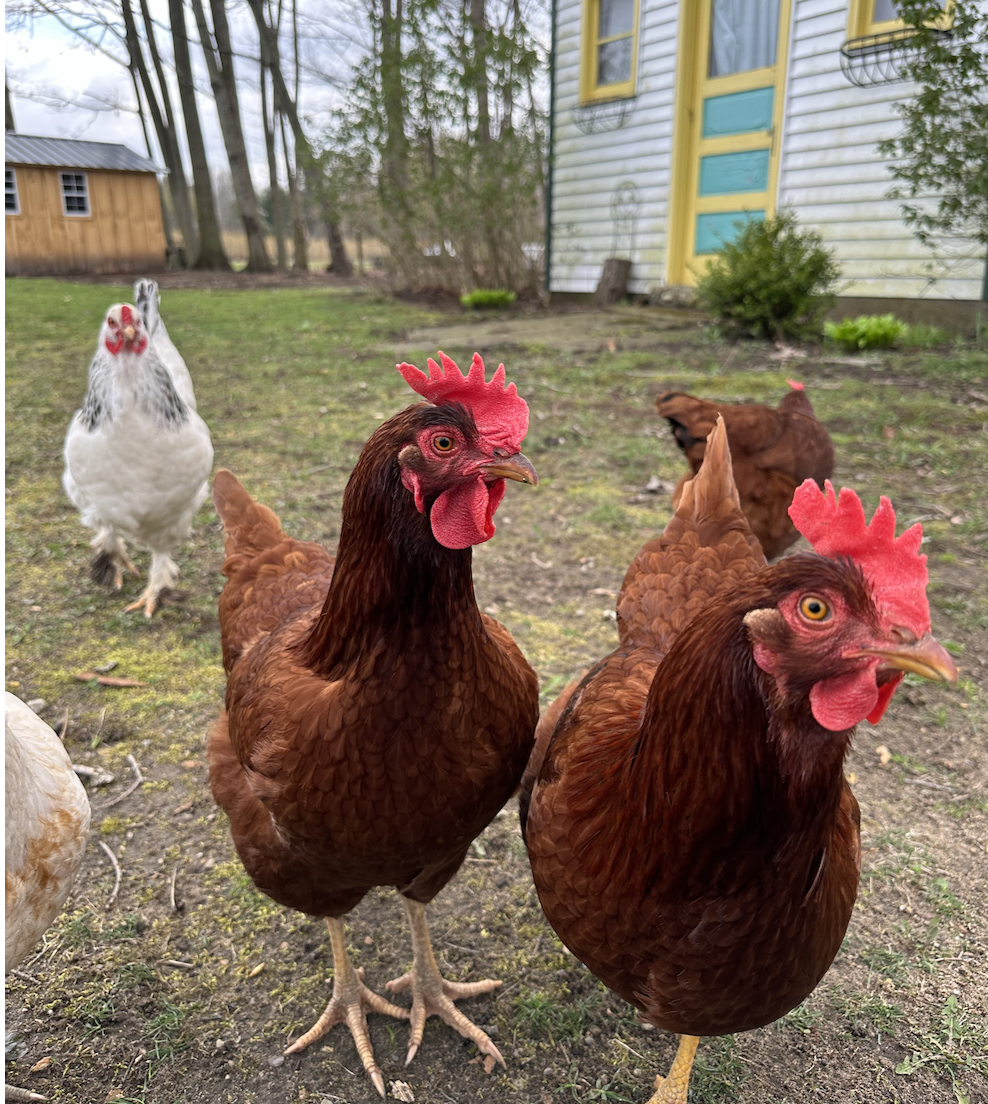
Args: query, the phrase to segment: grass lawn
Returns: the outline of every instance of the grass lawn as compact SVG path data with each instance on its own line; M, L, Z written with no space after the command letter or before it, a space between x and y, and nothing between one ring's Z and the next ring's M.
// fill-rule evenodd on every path
M669 494L645 491L651 476L673 484L684 467L652 400L666 385L720 399L778 402L790 376L803 381L838 450L835 483L857 489L869 511L888 493L902 523L924 520L934 633L955 652L962 679L956 691L909 678L878 728L862 725L846 767L862 809L865 865L855 914L835 965L807 1002L770 1028L701 1043L691 1094L693 1102L962 1104L988 1100L988 768L984 674L988 656L988 352L966 345L850 357L820 347L782 363L766 345L722 341L686 318L647 309L487 319L436 314L357 288L164 291L161 314L190 367L219 466L230 467L294 535L336 545L342 489L371 429L415 398L393 367L444 350L465 367L476 347L492 369L502 359L532 411L525 451L540 473L538 489L509 484L495 538L474 553L478 600L508 627L540 675L544 702L616 642L613 601L630 558L670 518ZM272 904L246 878L205 781L203 741L224 694L217 615L222 544L218 518L207 504L179 558L184 603L163 607L151 622L122 610L145 583L129 575L121 593L99 590L88 580L89 538L61 487L62 444L108 304L131 297L130 289L42 280L7 280L7 686L54 724L67 718L66 745L75 761L112 773L114 781L91 789L94 828L82 875L63 915L7 984L7 1023L21 1038L8 1057L7 1080L74 1104L117 1100L164 1104L370 1101L377 1098L342 1027L300 1056L280 1057L287 1040L312 1024L328 997L329 948L322 923ZM508 1070L486 1074L473 1048L434 1018L412 1067L403 1068L408 1027L371 1015L371 1034L386 1083L405 1082L418 1102L644 1101L675 1051L675 1038L644 1027L559 944L540 912L512 805L477 842L460 873L430 908L437 957L453 979L503 978L503 988L464 1006L506 1055ZM412 952L394 891L373 891L348 918L350 947L374 989L407 968ZM72 676L108 665L147 686L113 690ZM97 840L110 846L123 868L118 900L108 909L115 874ZM131 796L107 807L131 782L130 755L147 779Z

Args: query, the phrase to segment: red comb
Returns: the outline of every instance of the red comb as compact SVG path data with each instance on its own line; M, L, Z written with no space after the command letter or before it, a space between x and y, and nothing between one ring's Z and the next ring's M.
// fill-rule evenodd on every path
M789 386L794 390L801 391L805 391L805 386L803 383L799 382L789 379L785 380Z
M124 303L121 307L121 319L123 324L126 325L133 324L133 311L129 304Z
M497 438L497 442L517 453L527 432L529 416L527 403L518 395L515 383L505 386L505 367L500 363L490 382L485 382L485 366L479 354L474 352L469 373L465 376L451 358L439 351L442 367L432 359L428 359L429 376L410 363L402 363L396 366L408 384L419 394L435 405L458 402L470 409L477 427L485 436Z
M870 523L866 522L863 506L855 491L844 487L837 497L829 480L823 493L813 479L807 479L795 492L789 514L795 526L819 554L832 558L843 556L851 558L861 567L872 588L872 592L886 625L902 625L920 637L930 630L930 615L926 592L928 577L925 555L919 553L923 527L917 522L896 539L894 510L888 498L883 495Z

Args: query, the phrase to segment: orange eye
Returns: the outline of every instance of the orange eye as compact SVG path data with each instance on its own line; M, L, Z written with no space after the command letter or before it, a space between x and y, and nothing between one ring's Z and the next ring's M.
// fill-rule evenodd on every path
M815 622L820 622L826 620L830 615L830 608L826 601L816 596L811 595L805 597L801 600L799 608L802 615L808 620Z
M451 437L444 435L440 435L433 439L433 446L437 451L445 453L451 451L454 447L454 442Z

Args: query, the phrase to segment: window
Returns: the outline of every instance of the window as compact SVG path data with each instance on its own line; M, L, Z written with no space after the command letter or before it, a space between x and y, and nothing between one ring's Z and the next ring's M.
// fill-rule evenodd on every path
M637 45L638 0L584 0L580 92L581 101L628 98L634 94Z
M20 214L19 198L17 189L16 174L14 169L5 169L5 214L16 215Z
M902 28L903 24L899 16L895 0L851 0L850 9L850 18L848 32L850 39L875 34L882 34Z
M63 212L66 216L86 216L90 214L86 173L61 173L61 185Z

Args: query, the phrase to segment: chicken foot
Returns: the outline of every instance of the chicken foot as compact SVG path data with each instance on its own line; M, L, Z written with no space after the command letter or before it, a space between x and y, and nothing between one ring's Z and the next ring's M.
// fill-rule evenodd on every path
M346 946L343 919L326 917L326 924L329 932L334 963L334 988L332 997L314 1026L285 1050L285 1054L299 1053L338 1023L345 1022L349 1028L365 1070L382 1098L386 1096L383 1077L375 1060L366 1021L366 1012L374 1011L400 1019L408 1019L408 1010L392 1004L363 984L364 972L362 968L355 970L350 961Z
M111 585L118 591L122 586L124 569L135 575L141 574L128 557L124 540L109 527L100 530L90 545L96 550L90 569L91 578L99 585Z
M153 552L148 584L145 590L138 600L126 606L125 613L144 608L145 617L150 619L158 605L159 598L164 590L169 589L177 579L179 572L178 566L167 553Z
M411 1014L411 1033L405 1066L412 1061L423 1038L425 1020L430 1015L438 1015L464 1037L474 1041L481 1052L489 1055L505 1066L504 1059L490 1037L455 1007L453 1001L487 993L503 984L498 980L484 980L472 983L458 983L445 980L441 975L431 946L424 904L402 897L409 915L413 952L413 963L411 971L385 985L391 993L399 993L411 986L413 999Z
M693 1062L699 1041L699 1037L688 1035L681 1035L677 1052L667 1077L657 1076L655 1082L655 1093L646 1104L686 1104L689 1080Z

